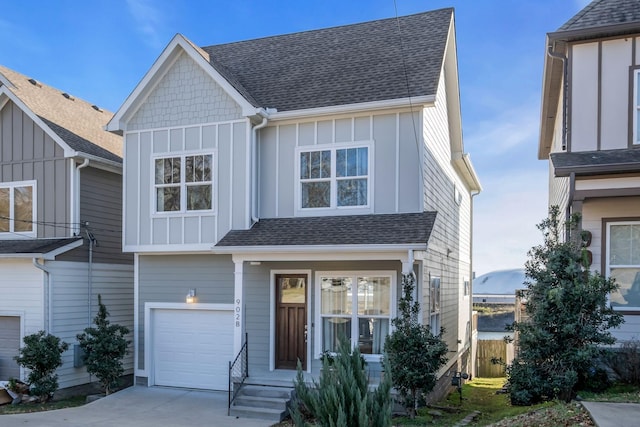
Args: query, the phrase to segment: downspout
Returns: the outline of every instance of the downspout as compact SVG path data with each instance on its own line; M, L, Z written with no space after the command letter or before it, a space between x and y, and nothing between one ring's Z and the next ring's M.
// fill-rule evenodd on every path
M46 277L45 286L45 297L46 301L45 305L44 322L44 330L46 334L50 333L50 329L52 324L52 298L51 291L50 272L44 265L39 263L37 258L33 257L32 260L32 264L37 268L41 270L45 273Z
M568 225L570 221L575 193L575 172L571 172L569 178L569 190L567 204L565 211L565 224L567 225L565 228L565 241L569 242L570 236L570 231Z
M567 59L568 59L565 55L557 53L553 51L553 45L548 46L548 55L553 58L561 60L563 65L563 91L562 114L562 146L563 150L567 150L567 136L568 132L567 125L568 103L568 78Z
M475 360L472 359L473 355L473 304L473 281L474 277L473 264L473 256L472 254L470 262L469 285L469 296L471 303L469 306L469 338L469 367L472 368L470 372L476 373L475 368ZM470 215L471 219L470 224L470 241L471 253L473 254L473 215L474 197L481 193L479 190L470 192Z
M87 229L85 231L89 244L88 276L88 327L92 326L91 325L92 303L92 292L93 260L93 248L96 244L96 240L94 235ZM85 226L89 224L87 223Z
M256 125L252 129L251 154L251 198L251 219L252 225L258 222L259 218L257 212L257 192L258 187L257 182L257 136L258 130L266 126L268 121L268 115L266 111L262 109L260 109L257 114L262 117L262 122Z
M76 235L79 235L80 231L80 184L80 175L79 170L84 168L88 166L90 161L88 158L85 158L83 162L76 167L76 172L77 176L74 183L74 189L75 205L73 215L78 217L73 219L72 221L74 229Z

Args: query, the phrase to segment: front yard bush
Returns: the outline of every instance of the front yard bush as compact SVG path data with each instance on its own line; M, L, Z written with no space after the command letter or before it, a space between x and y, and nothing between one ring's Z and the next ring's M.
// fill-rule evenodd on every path
M31 395L36 396L40 402L47 402L52 398L54 393L58 388L58 376L54 371L63 364L61 356L68 348L68 344L62 341L57 337L53 335L47 334L43 331L38 332L24 337L24 347L20 348L19 355L15 357L17 363L30 371L27 380L29 384Z

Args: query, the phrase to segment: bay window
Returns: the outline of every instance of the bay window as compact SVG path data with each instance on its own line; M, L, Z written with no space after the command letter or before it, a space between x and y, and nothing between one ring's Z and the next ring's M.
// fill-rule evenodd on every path
M35 204L34 200L35 190L35 181L0 183L0 234L13 235L18 234L31 235L35 235Z
M319 293L320 330L321 351L337 351L340 338L347 338L355 349L357 346L362 354L377 355L382 354L385 339L389 332L391 319L393 315L394 273L378 272L367 274L359 273L319 273L317 279L320 289Z
M155 186L156 212L181 212L209 210L213 210L213 187L212 176L213 158L212 154L198 154L196 155L185 155L159 158L155 158Z
M299 151L299 205L301 209L355 207L364 207L369 205L369 146L360 146L358 147L333 148Z
M606 259L608 276L616 279L619 289L610 295L611 305L618 309L632 309L637 310L640 306L640 221L626 221L624 222L613 222L607 223L607 250Z

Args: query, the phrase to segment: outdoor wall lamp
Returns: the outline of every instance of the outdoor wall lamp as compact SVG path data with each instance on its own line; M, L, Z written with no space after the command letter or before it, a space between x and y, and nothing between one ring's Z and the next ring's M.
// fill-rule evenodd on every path
M186 296L186 303L190 304L196 302L196 290L194 289L189 289L189 290Z

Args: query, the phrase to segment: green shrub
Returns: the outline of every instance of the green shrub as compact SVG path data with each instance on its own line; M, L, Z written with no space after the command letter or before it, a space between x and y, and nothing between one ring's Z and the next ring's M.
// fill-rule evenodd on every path
M403 399L407 412L411 418L415 417L419 399L425 394L429 393L435 386L437 381L436 372L446 363L447 345L442 339L443 329L439 335L433 335L428 325L422 325L418 320L420 305L412 299L415 287L413 274L403 275L403 296L399 302L400 316L392 320L395 330L386 339L384 347L385 357L388 361L393 385L398 391Z
M311 417L317 425L322 427L337 426L362 427L387 427L391 425L391 398L390 393L391 383L386 375L374 392L368 392L368 378L365 368L365 364L358 348L351 351L349 340L341 339L339 345L337 355L333 356L333 361L329 364L329 358L322 358L323 368L320 375L319 382L315 381L310 385L305 382L301 366L299 363L295 383L295 392L291 407L291 415L296 426L308 426L306 419Z
M30 393L38 398L42 402L48 402L58 388L58 376L54 371L63 364L61 356L68 348L68 344L62 341L57 337L53 335L47 334L43 331L38 332L24 337L24 347L20 348L19 355L15 357L16 362L21 366L30 370L27 380L30 387Z
M640 341L633 339L632 340L623 342L620 347L611 351L606 359L606 364L615 374L617 381L626 384L640 386Z
M99 309L94 320L96 327L86 327L83 333L76 336L84 353L83 359L86 365L87 372L96 376L100 382L107 395L119 386L119 381L124 372L122 360L128 352L127 348L130 342L124 338L129 333L129 329L121 325L111 324L107 318L109 314L101 299L101 295L98 296Z

